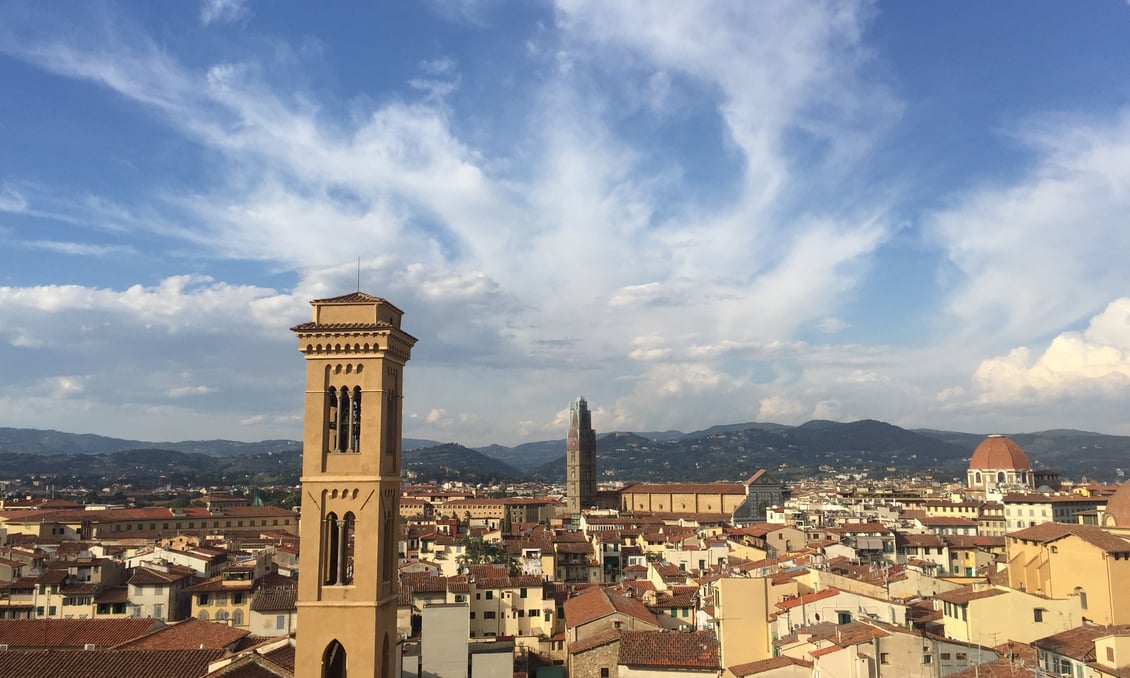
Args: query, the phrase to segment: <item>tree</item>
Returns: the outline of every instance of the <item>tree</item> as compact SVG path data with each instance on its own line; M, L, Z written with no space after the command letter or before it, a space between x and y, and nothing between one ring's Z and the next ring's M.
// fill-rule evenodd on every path
M510 553L500 544L486 542L480 537L473 537L467 534L461 542L464 551L456 557L460 572L465 571L467 565L482 564L502 564L507 566L511 576L520 573L517 560L514 555Z

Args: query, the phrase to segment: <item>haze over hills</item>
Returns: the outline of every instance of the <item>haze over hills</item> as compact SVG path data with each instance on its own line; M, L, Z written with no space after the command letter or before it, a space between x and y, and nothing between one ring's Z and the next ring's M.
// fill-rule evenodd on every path
M599 480L646 481L742 479L759 468L766 468L785 479L835 472L866 473L872 477L933 474L940 479L962 478L972 451L985 435L925 429L911 430L872 420L845 423L815 420L796 426L754 422L715 426L695 432L608 433L598 437ZM265 463L264 474L279 483L297 475L301 442L290 440L247 442L209 440L156 443L47 430L0 428L0 478L30 473L85 475L114 472L124 477L184 476L193 468L213 480L256 477L256 463ZM472 449L458 444L404 438L404 469L416 480L488 482L526 477L554 482L564 479L565 439L533 442L511 447L493 445ZM1008 434L1027 451L1034 466L1058 470L1065 478L1119 481L1124 466L1130 466L1130 437L1069 430ZM162 449L186 456L158 454Z

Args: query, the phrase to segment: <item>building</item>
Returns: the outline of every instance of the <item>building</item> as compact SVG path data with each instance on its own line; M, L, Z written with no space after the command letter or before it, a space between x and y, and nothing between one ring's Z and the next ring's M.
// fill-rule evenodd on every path
M697 520L701 523L724 522L742 525L765 521L769 507L782 504L790 495L785 485L761 469L744 482L684 483L639 483L624 488L620 494L621 510L629 512L644 512L673 517L682 517Z
M295 655L295 678L335 678L368 676L392 678L400 673L400 650L397 646L397 594L403 369L417 340L401 329L402 311L385 300L359 291L345 296L312 301L313 320L292 328L306 362L301 537L298 621Z
M583 509L593 506L596 501L596 436L591 424L591 415L586 401L583 396L576 399L570 407L570 425L567 438L567 481L566 488L568 513L578 517Z
M1130 588L1124 583L1130 579L1130 541L1097 526L1075 525L1048 522L1011 533L1007 537L1007 571L1009 586L1055 599L1076 599L1084 618L1100 624L1130 624Z
M1016 443L1006 436L995 434L987 437L977 446L971 458L967 472L967 485L973 491L984 496L997 495L1008 490L1031 491L1035 489L1034 478L1031 465L1026 454Z

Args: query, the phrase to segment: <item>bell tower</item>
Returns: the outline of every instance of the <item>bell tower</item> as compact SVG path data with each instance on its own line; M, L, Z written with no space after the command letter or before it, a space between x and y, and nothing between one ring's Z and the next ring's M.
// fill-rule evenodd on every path
M298 613L295 665L295 678L388 678L400 678L400 659L396 629L403 370L416 339L400 329L402 311L384 299L360 292L312 302L314 320L292 327L307 363L302 463Z

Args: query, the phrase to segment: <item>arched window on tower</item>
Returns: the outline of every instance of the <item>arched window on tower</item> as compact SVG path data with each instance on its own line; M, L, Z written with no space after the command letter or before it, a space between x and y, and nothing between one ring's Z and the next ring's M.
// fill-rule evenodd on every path
M347 387L342 387L339 399L339 446L337 451L343 453L350 451L351 447L350 437L352 430L352 425L350 417L352 410L349 391Z
M322 663L322 678L345 678L346 674L346 653L345 649L340 642L335 639L328 645L323 654Z
M337 436L339 407L336 390L334 387L329 387L326 393L327 406L326 419L326 449L330 452L335 452L338 448L338 440Z
M979 471L975 473L975 484L980 485L983 483L982 473Z
M1001 485L1005 483L1005 473L1002 471L998 471L997 476L997 485Z
M353 390L353 394L351 402L351 411L350 418L351 424L350 451L356 453L360 451L361 419L361 388L356 386Z
M341 560L343 564L343 575L340 581L341 584L346 585L353 583L355 543L355 518L353 512L349 512L344 515L343 520L342 551Z
M323 534L323 581L325 585L336 585L339 579L338 575L340 548L339 523L336 514L330 512L326 517Z

